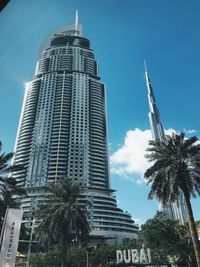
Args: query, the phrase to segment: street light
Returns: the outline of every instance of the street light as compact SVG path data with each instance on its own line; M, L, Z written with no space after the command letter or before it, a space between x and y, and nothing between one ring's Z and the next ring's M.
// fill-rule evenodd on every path
M89 267L89 260L88 255L88 251L86 251L86 267Z

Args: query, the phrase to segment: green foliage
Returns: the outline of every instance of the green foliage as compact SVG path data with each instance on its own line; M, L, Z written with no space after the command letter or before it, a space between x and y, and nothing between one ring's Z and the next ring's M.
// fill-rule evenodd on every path
M174 134L171 136L166 136L166 138L162 140L153 140L149 142L150 146L147 150L149 152L146 156L149 162L153 162L153 164L150 168L145 171L145 178L149 181L147 182L151 185L151 189L149 195L150 199L155 197L159 199L162 203L173 202L178 199L179 189L189 198L192 196L197 197L195 196L200 195L200 174L199 170L200 164L200 144L197 143L197 137L192 137L186 140L184 133L179 134L181 135Z
M190 200L190 198L200 196L200 145L196 136L186 139L184 133L179 134L181 135L174 134L171 136L167 136L161 140L156 139L149 142L150 146L147 150L149 152L146 156L149 161L153 163L151 167L147 169L144 175L151 187L149 194L149 199L156 198L162 203L164 204L177 201L181 191L183 194L188 214L189 226L198 267L200 267L200 247Z
M116 262L116 250L121 249L121 250L125 250L130 249L137 248L138 244L135 242L131 241L126 245L117 246L113 245L114 246L108 245L103 245L96 248L91 249L91 250L89 253L89 260L92 266L101 265L108 265Z
M81 266L85 267L86 266L87 258L87 251L86 247L79 247L75 246L77 247L71 247L69 251L68 256L67 266L70 267L80 267L78 266L83 267Z
M155 262L167 262L167 256L175 256L177 262L186 264L183 266L195 266L193 264L194 254L190 237L189 230L187 225L181 225L176 221L167 219L164 213L158 212L154 218L148 220L145 224L141 226L141 230L139 234L139 240L145 244L145 246L150 248Z
M41 267L45 266L52 267L50 266L55 267L59 266L60 267L62 263L62 255L60 250L51 250L45 253L40 253L32 254L31 258L30 259L30 265L33 267ZM86 249L81 247L73 247L69 249L68 254L66 266L69 267L75 267L82 266L86 266Z
M109 264L110 262L114 262L116 259L116 252L117 248L116 246L112 246L104 245L92 250L89 256L90 261L92 264L94 266L102 264L103 265Z
M23 169L22 165L9 164L12 159L14 154L12 153L2 153L2 144L0 141L0 232L2 226L5 213L7 207L15 208L19 207L18 206L16 202L13 198L14 195L20 195L25 194L24 190L18 186L18 183L16 179L12 177L13 172L17 172Z
M80 193L80 187L78 183L72 183L70 179L66 178L62 178L56 183L50 183L46 185L46 190L50 193L48 198L41 204L36 212L36 216L40 221L36 231L36 235L41 245L42 245L49 249L53 247L60 248L62 252L63 264L65 263L67 251L71 244L79 244L87 242L89 237L89 225L87 221L86 215L83 209L81 209L78 203L78 197Z
M47 253L40 253L32 254L32 256L30 258L30 262L29 262L32 267L42 267L46 266L51 267L60 267L61 265L61 253L59 251L53 250Z
M89 248L81 246L75 246L71 247L68 251L66 267L84 267L86 266L87 258L88 254L88 258L89 266L106 265L108 264L116 261L116 250L119 249L123 249L121 250L127 249L134 248L135 246L136 245L131 243L126 246L113 246L103 245L96 248ZM32 267L40 267L47 266L49 267L54 266L58 266L60 267L61 263L61 251L57 250L50 250L49 252L45 253L38 253L34 255L31 256L30 263Z

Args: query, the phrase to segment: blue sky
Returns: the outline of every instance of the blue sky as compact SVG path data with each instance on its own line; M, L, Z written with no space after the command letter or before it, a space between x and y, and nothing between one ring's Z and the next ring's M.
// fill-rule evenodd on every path
M154 89L162 121L166 129L185 130L195 130L194 134L199 135L200 93L199 84L200 50L200 2L196 0L123 0L36 0L32 1L22 0L12 0L0 14L0 139L3 143L3 148L5 152L13 151L18 123L24 94L24 83L31 80L34 73L38 53L40 45L46 36L61 26L74 24L75 10L79 10L80 22L83 26L84 36L90 39L99 65L100 75L107 88L107 99L109 132L110 154L112 158L112 187L117 190L117 196L120 207L130 212L140 223L155 215L157 205L156 201L148 201L147 196L149 189L141 180L142 169L146 166L142 158L142 154L149 135L147 92L144 77L144 68L143 63L145 58ZM200 200L196 199L193 203L195 218L200 220Z

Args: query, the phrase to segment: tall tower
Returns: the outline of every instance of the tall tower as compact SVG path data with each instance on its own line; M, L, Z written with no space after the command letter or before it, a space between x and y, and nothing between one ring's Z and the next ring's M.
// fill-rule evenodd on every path
M101 82L98 72L98 66L93 51L90 46L90 41L82 36L82 26L78 24L78 15L76 15L76 25L60 28L49 36L42 44L37 62L35 74L32 80L27 84L16 143L15 164L23 164L26 168L15 176L27 191L28 196L20 200L24 213L24 220L31 223L32 211L45 197L44 184L48 182L56 182L61 176L67 176L73 181L81 180L83 192L80 196L79 202L87 208L89 222L92 230L91 236L98 237L120 243L126 239L136 239L138 227L127 213L118 208L110 183L108 149L106 101L106 92L105 85Z
M148 115L149 117L150 124L152 136L153 139L163 140L165 138L165 134L163 126L160 120L159 110L158 110L153 90L149 76L147 71L146 64L144 64L145 66L145 74L146 82L148 93L148 99L150 111ZM173 203L169 203L163 206L160 202L159 205L159 210L165 212L169 218L173 219L178 220L183 224L188 221L188 217L183 194L180 190L179 194L179 198L177 202Z

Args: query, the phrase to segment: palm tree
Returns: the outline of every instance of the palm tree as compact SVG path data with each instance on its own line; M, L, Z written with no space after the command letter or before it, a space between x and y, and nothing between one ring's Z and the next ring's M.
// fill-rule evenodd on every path
M151 187L149 194L149 199L156 197L161 203L165 204L168 202L174 202L178 200L179 191L183 192L188 213L190 231L198 267L200 267L200 245L198 239L197 232L190 200L191 197L195 197L200 195L200 145L197 137L194 136L186 140L184 133L179 134L181 135L174 134L171 136L166 136L166 138L162 140L153 140L149 142L149 147L147 150L148 154L146 156L149 162L153 162L153 165L147 169L144 175Z
M2 150L2 142L0 142L0 229L2 224L5 213L7 207L11 207L13 208L17 207L17 203L16 202L13 198L14 195L20 195L26 193L23 189L18 186L18 183L16 179L12 177L12 173L15 172L19 171L23 169L23 166L21 165L10 164L10 162L13 157L14 153L10 153L6 154L1 152Z
M42 203L36 211L36 215L40 222L37 228L36 232L39 242L43 245L51 246L56 244L59 247L61 247L62 253L62 266L66 266L66 258L68 247L73 243L82 242L86 242L89 236L89 225L87 220L86 215L83 210L78 203L78 197L80 193L80 187L78 183L72 183L70 179L66 178L61 178L58 182L54 183L48 183L45 187L49 193L49 197Z

